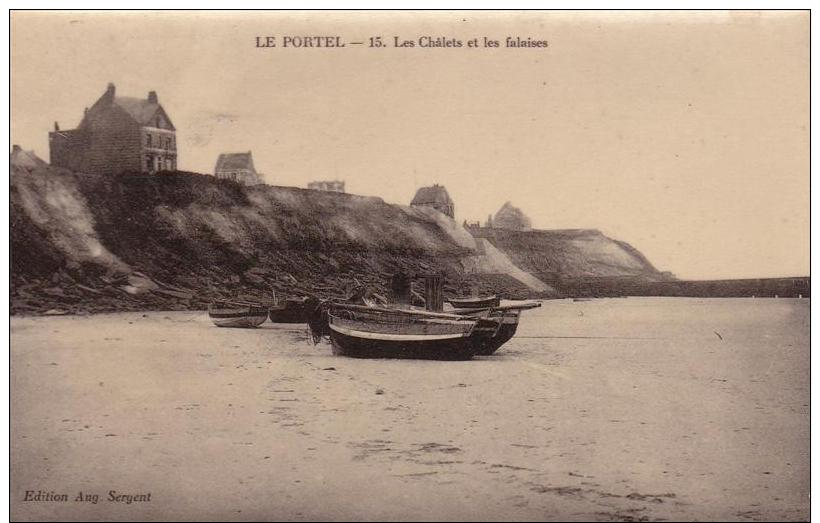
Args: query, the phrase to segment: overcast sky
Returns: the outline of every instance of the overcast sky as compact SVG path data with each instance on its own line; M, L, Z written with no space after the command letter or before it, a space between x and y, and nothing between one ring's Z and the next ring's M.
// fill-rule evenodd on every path
M418 186L443 183L455 201L457 220L483 220L509 200L530 216L536 229L594 228L636 246L660 269L691 279L809 275L809 18L807 13L570 13L265 14L261 13L93 14L17 13L12 16L12 141L48 159L47 134L56 119L64 130L77 126L83 113L113 81L120 96L145 96L154 89L177 129L180 169L212 173L218 153L252 150L256 165L270 184L304 187L311 179L345 179L348 192L378 196L389 202L408 204ZM373 36L415 41L415 48L282 49L283 35L339 35L345 42L364 41ZM419 48L421 36L459 38L462 48ZM549 41L548 48L505 48L507 35ZM466 48L468 39L486 37L502 41L499 49ZM254 48L256 36L276 36L279 48Z

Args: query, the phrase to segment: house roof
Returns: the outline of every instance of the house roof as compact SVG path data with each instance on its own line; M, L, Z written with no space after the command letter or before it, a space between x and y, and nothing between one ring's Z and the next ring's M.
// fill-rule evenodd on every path
M452 204L453 202L444 186L436 184L437 185L419 188L410 205L430 204L434 203L439 204Z
M494 226L500 228L504 228L520 230L525 230L531 228L531 220L524 214L522 210L514 206L508 201L501 208L496 214L493 221Z
M256 172L253 164L252 153L249 151L245 153L222 153L218 158L215 169L216 172L224 171L241 170L247 169Z
M176 129L167 114L159 103L156 92L151 91L146 98L115 96L116 90L114 84L109 84L106 91L85 114L80 124L81 128L100 118L105 118L109 107L118 107L140 126L158 126L156 120L158 116L162 117L163 122L161 126L172 130Z
M119 106L123 109L135 120L141 125L150 125L153 119L160 107L160 103L153 103L147 100L133 97L115 97L113 101L115 105Z

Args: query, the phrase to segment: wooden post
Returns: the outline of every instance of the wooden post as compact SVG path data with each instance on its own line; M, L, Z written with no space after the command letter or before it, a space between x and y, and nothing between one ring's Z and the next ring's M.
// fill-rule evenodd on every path
M392 276L391 283L391 297L394 303L398 304L407 305L411 304L411 279L403 272L399 271Z
M443 311L443 279L441 275L434 274L425 275L425 292L426 310L434 312L439 312Z

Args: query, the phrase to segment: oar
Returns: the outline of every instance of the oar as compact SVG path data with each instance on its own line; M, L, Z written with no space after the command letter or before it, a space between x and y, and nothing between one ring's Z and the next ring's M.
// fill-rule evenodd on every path
M535 302L529 302L520 304L502 305L493 307L477 308L463 308L457 309L457 314L462 315L488 311L492 312L497 311L522 310L527 310L541 307L541 303Z

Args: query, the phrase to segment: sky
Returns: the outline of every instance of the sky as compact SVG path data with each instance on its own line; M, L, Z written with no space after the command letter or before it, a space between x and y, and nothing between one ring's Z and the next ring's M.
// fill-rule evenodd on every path
M538 229L593 228L639 248L656 267L688 280L809 275L809 17L807 12L558 12L271 13L255 12L114 13L14 12L11 25L11 141L48 159L48 132L58 120L62 129L72 129L112 81L121 96L145 96L153 89L176 127L180 169L212 174L218 153L250 151L267 184L305 187L312 180L342 179L349 193L378 196L391 203L408 204L420 185L444 184L455 203L456 220L483 221L509 200L524 211ZM284 36L336 35L349 44L343 48L283 48ZM547 48L507 48L507 36L548 41ZM420 47L422 37L462 40L461 48ZM499 40L499 48L467 48L469 39ZM276 36L277 48L256 48L256 37ZM394 37L416 43L413 48L393 48ZM369 37L381 36L387 47L368 48Z

